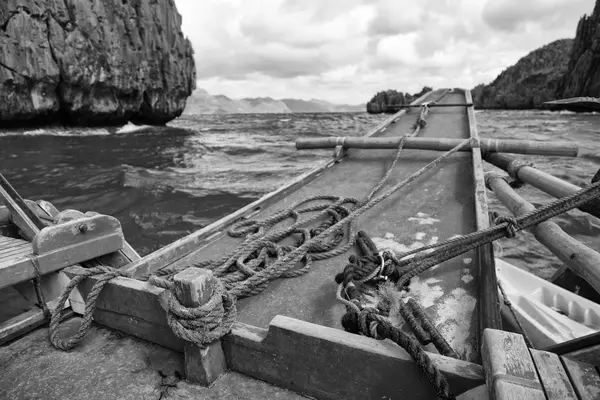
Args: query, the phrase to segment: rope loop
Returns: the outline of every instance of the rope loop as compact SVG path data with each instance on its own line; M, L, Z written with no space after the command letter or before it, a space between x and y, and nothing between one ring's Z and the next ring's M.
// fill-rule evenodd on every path
M232 326L235 322L237 313L236 306L236 299L225 288L222 282L217 279L217 285L208 302L198 307L186 307L181 304L175 295L173 289L168 289L165 293L168 307L167 314L167 320L168 324L178 338L197 345L202 348L219 339L231 331Z
M83 338L89 329L93 318L93 313L95 309L98 296L107 282L116 277L130 277L130 274L107 266L98 266L92 268L86 269L80 274L74 277L67 285L61 295L55 309L51 311L50 325L49 330L49 339L54 347L66 351L75 347ZM61 321L62 311L67 300L72 290L89 277L95 277L96 281L92 287L86 299L85 309L80 326L77 333L67 340L62 340L59 336L59 325Z

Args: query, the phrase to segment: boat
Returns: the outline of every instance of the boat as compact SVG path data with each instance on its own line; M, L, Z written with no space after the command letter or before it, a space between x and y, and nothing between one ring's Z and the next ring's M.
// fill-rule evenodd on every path
M10 331L11 338L0 349L0 397L60 399L167 398L284 398L289 399L506 398L510 392L542 399L556 384L555 374L573 377L557 382L580 394L600 377L591 364L569 358L572 348L559 355L528 347L521 334L503 330L492 240L541 225L543 220L600 196L600 187L595 184L581 190L567 202L562 199L528 215L490 219L486 188L510 196L506 178L484 174L483 159L500 152L573 157L578 147L572 143L479 139L470 90L440 89L426 93L413 103L416 112L403 108L361 137L307 138L296 140L296 149L332 148L332 157L260 199L223 218L142 258L134 252L114 224L119 246L96 245L94 252L68 261L59 256L35 275L29 263L15 269L24 276L9 283L36 278L42 287L53 273L59 275L60 294L53 305L48 328L39 326L48 322L42 309L31 309L27 317L17 316L0 324L0 336ZM32 231L31 242L53 229L87 239L95 213L54 209L48 204L20 199L15 189L3 192L2 236L18 238L44 214L48 223ZM68 237L58 249L78 244ZM10 266L26 257L21 254L10 259ZM81 317L68 318L63 309ZM571 263L579 272L587 266Z
M503 325L505 329L509 327L518 332L523 329L534 348L541 349L586 336L600 331L600 305L575 294L536 276L501 259L495 260L498 281L512 305L512 311L504 302L501 308L502 316L509 326Z
M563 110L575 112L600 112L600 98L590 97L574 97L576 98L571 98L549 101L542 103L542 107L554 111L558 111Z

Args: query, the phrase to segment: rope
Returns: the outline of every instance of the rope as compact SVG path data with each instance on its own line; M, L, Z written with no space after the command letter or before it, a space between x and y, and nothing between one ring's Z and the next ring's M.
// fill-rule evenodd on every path
M535 348L532 343L525 330L520 320L513 307L511 302L505 292L500 282L497 283L503 297L503 301L509 309L523 336L525 341L528 348Z
M51 315L49 331L49 337L50 341L54 347L66 351L72 349L82 340L91 325L93 313L95 309L97 299L102 289L106 283L115 277L121 276L128 277L130 274L105 266L100 266L87 269L82 273L73 278L65 288L59 299L58 304L55 309L52 310ZM95 276L96 280L89 293L86 300L86 306L78 332L66 341L59 338L59 325L61 321L62 311L67 300L72 290L78 286L81 281L91 276Z
M402 275L397 284L403 286L413 277L434 266L473 249L506 236L512 231L517 232L532 227L546 220L578 207L600 196L600 181L595 183L572 194L556 200L513 220L496 225L486 229L443 241L437 244L424 246L396 256L398 261L395 268L404 268L411 264L410 269ZM416 255L408 260L404 260L407 256L419 253L431 249L436 249L432 252L422 255Z
M149 283L161 288L168 289L165 293L167 297L168 310L167 315L167 321L176 336L183 340L193 343L203 347L227 334L231 329L236 319L235 298L229 294L220 281L215 279L217 285L208 302L198 307L186 307L182 305L174 294L174 283L166 279L154 276L150 278Z
M28 255L33 265L34 269L34 274L33 283L36 294L38 301L39 306L42 308L44 319L49 320L51 316L51 312L49 309L45 299L41 285L42 274L41 274L38 257L34 255Z
M390 324L387 320L370 310L365 310L358 312L351 310L346 313L342 318L342 325L346 331L357 334L361 334L379 340L390 339L403 348L410 355L427 378L432 384L436 390L438 397L442 399L454 399L448 383L444 376L433 363L425 351L421 347L418 342Z

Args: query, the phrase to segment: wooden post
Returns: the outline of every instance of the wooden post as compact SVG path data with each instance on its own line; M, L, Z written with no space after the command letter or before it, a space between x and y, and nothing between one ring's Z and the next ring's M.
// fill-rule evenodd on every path
M600 254L568 235L555 223L551 221L544 221L537 225L531 229L537 240L546 247L562 261L574 272L588 282L596 291L600 291L600 271L597 267L600 263ZM489 188L494 191L499 200L516 216L519 217L535 210L534 206L519 196L509 185L504 178L488 173L486 176L486 182Z
M206 386L214 382L227 367L224 353L221 344L220 340L210 344L203 349L194 344L186 343L184 348L185 366L184 364L186 380ZM175 294L180 303L186 307L198 307L208 302L211 297L216 286L216 279L210 270L199 268L191 267L180 272L174 276Z

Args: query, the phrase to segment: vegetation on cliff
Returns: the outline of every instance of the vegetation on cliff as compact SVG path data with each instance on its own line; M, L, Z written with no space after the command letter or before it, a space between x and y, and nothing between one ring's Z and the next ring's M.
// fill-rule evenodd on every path
M411 103L415 99L432 90L432 88L425 86L420 92L413 95L393 90L382 91L375 94L371 100L366 104L367 112L371 114L384 113L396 113L399 109L397 106Z
M600 0L597 0L593 12L590 16L584 15L579 21L568 64L566 73L560 83L556 95L557 98L564 98L584 96L600 97Z
M160 7L152 0L117 1L111 0L81 1L75 0L1 0L0 5L0 126L16 126L61 123L65 125L123 125L129 121L139 124L163 124L182 114L187 98L195 88L195 68L191 43L183 35L181 29L182 21L173 0L163 0Z
M557 89L567 69L570 51L573 43L573 39L560 39L535 50L519 60L516 64L506 69L489 85L479 85L472 90L475 108L498 109L526 109L537 108L544 102L555 99Z

